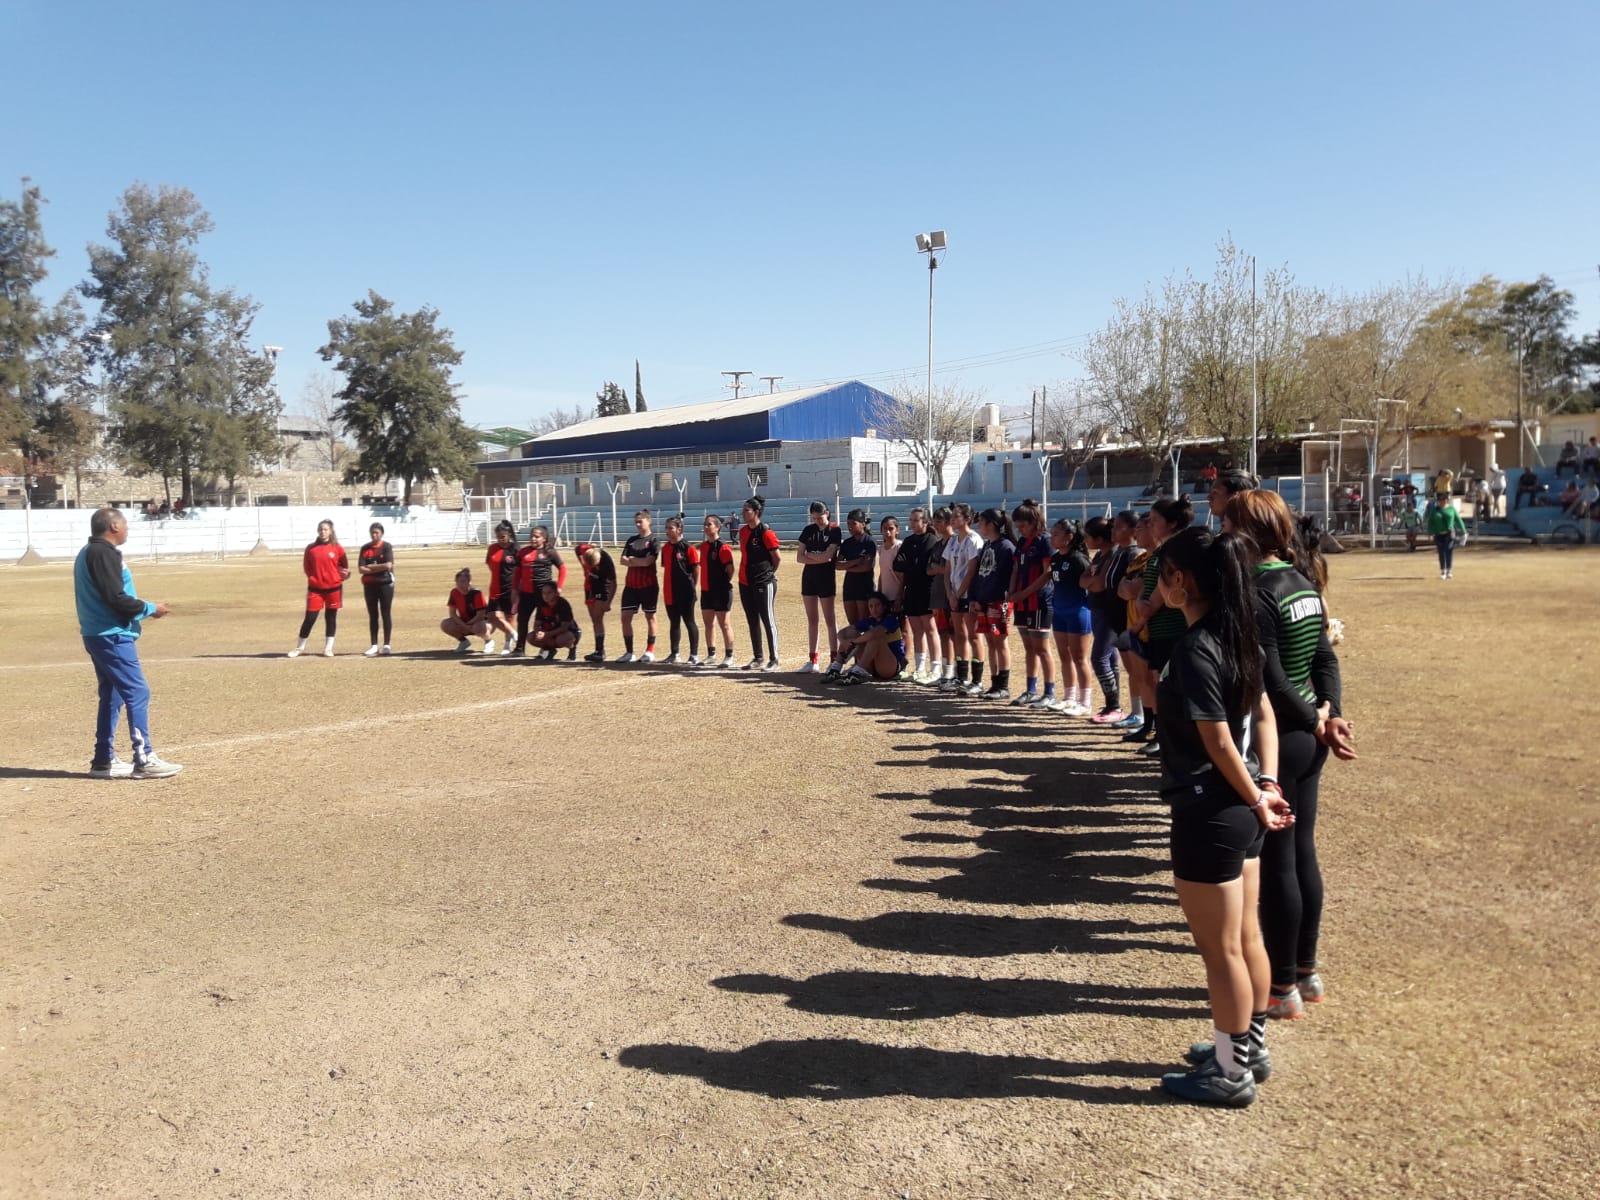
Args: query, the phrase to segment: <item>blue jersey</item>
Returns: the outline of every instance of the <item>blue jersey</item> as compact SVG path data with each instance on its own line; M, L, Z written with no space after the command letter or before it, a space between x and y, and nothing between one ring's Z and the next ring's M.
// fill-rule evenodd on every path
M1057 552L1051 556L1050 566L1052 582L1052 612L1067 613L1086 607L1089 603L1089 595L1082 583L1083 576L1088 572L1090 565L1087 557L1082 551L1070 553Z
M891 652L898 658L905 659L905 646L903 636L900 636L901 622L895 615L886 613L882 618L876 619L869 617L856 622L853 627L859 634L865 634L877 628L883 629L889 636L886 642Z

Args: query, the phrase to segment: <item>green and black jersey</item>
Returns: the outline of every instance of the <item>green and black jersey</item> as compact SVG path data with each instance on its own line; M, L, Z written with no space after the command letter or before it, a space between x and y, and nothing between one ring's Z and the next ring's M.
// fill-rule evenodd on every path
M1182 610L1164 605L1151 615L1147 624L1148 640L1154 642L1170 641L1182 635L1188 628ZM1151 554L1143 572L1140 596L1141 601L1149 600L1153 594L1160 577L1162 555L1158 549Z
M1312 584L1289 563L1270 561L1259 564L1255 570L1256 608L1263 659L1264 684L1280 730L1315 730L1317 707L1329 701L1333 715L1340 714L1340 682L1338 664L1327 636L1327 617L1323 599Z

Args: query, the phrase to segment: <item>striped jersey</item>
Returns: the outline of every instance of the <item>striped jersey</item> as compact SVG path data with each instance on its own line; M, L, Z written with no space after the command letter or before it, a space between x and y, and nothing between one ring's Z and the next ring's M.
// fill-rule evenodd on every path
M1164 605L1152 614L1147 625L1149 641L1156 642L1170 641L1182 635L1187 628L1187 623L1181 610ZM1159 549L1152 553L1144 568L1140 598L1148 601L1153 594L1159 581L1161 568L1161 554Z
M1326 636L1327 617L1323 598L1311 583L1289 563L1269 560L1258 565L1254 573L1256 614L1262 649L1264 682L1280 729L1315 729L1317 705L1329 700L1336 715L1339 710L1339 679L1337 662Z

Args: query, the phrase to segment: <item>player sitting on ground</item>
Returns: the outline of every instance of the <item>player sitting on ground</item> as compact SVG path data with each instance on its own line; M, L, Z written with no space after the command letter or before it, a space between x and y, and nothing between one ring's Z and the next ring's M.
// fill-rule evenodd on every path
M840 684L859 684L870 678L885 680L896 678L906 665L905 649L901 618L892 613L889 599L880 591L873 591L865 600L867 615L842 631L838 642L842 652L841 667L856 661L837 678Z
M472 587L471 570L463 567L455 576L455 584L446 601L451 614L440 623L441 631L450 637L458 639L456 650L461 653L471 652L471 638L484 638L483 653L492 653L494 648L493 635L495 626L488 613L488 604L482 592Z
M547 581L540 586L539 604L534 617L534 629L530 636L530 644L540 650L535 662L549 662L554 660L557 649L568 649L567 661L576 660L576 649L581 633L569 602L561 596L555 582Z

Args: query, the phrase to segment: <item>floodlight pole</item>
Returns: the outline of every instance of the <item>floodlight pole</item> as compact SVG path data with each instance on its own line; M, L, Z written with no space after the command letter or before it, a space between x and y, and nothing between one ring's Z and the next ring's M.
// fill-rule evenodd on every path
M1251 438L1249 469L1252 475L1259 476L1258 459L1259 421L1257 328L1258 324L1257 305L1256 261L1253 254L1250 259L1252 288L1251 309L1251 381L1252 385Z
M927 407L927 438L925 446L924 464L928 477L928 509L931 518L935 502L935 485L933 471L934 428L933 367L934 277L934 272L939 266L937 252L945 246L943 230L935 234L917 235L918 252L928 254L929 284L928 316L927 377L926 403Z

